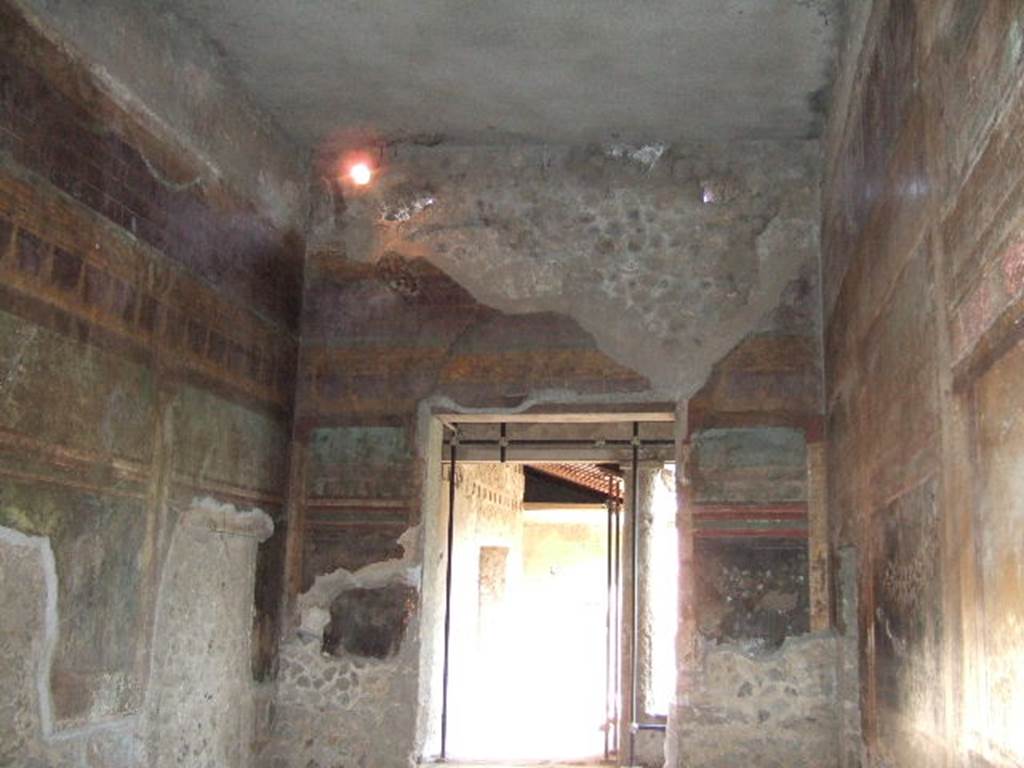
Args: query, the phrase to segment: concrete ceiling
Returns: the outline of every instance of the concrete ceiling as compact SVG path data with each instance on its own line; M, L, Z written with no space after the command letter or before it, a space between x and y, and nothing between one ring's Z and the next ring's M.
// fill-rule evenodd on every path
M224 62L256 100L297 141L311 148L330 140L398 140L434 135L466 143L632 141L807 137L818 135L822 119L815 95L827 85L843 0L383 0L165 0L163 5L200 29L223 54Z

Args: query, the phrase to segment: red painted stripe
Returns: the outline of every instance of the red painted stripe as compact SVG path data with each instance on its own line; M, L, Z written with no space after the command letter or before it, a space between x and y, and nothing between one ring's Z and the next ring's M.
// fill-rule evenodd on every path
M808 530L800 529L769 529L759 528L757 529L701 529L694 532L695 538L777 538L808 539Z
M693 509L694 519L766 519L789 520L802 520L807 518L807 504L771 505L717 505L695 505Z

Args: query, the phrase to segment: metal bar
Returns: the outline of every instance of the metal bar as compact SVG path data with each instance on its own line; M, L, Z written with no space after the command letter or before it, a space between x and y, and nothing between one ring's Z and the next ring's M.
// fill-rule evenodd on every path
M612 509L615 502L613 494L613 481L609 477L609 496L607 502L607 533L606 550L607 574L606 597L606 642L605 673L605 717L604 740L604 758L606 762L609 757L610 732L612 727L611 715L612 677L611 667L612 663L612 602L614 595L612 589Z
M613 628L614 644L614 656L613 671L614 683L613 706L613 751L618 754L620 745L621 699L621 643L622 639L621 604L621 505L617 503L613 506L614 603L614 624Z
M631 476L632 480L631 541L631 634L630 711L630 753L629 766L635 765L635 746L637 727L639 720L638 714L639 630L638 623L639 613L638 606L639 514L639 422L634 422L633 427Z
M507 437L507 426L505 422L500 423L500 437L499 441L500 451L500 463L506 463L508 443Z
M630 721L630 765L635 765L636 733L643 731L667 731L667 724L658 722L641 722L639 708L639 576L640 572L639 563L640 504L639 485L639 452L641 447L652 443L640 439L638 422L633 423L631 479L632 483L631 496L632 509L631 526L631 603L632 624L631 628Z
M458 440L456 431L449 447L449 510L447 532L445 612L444 627L443 672L440 757L443 762L447 756L447 737L449 694L450 646L454 532L457 452ZM457 431L457 425L452 426Z
M506 447L529 446L554 447L602 447L606 446L621 447L628 447L633 445L633 441L629 439L546 439L542 438L530 439L509 438L504 441ZM459 445L470 447L502 447L502 442L501 438L495 439L473 438L459 441ZM671 439L649 439L641 441L643 446L659 447L667 447L675 445L675 441ZM445 441L446 446L449 441Z

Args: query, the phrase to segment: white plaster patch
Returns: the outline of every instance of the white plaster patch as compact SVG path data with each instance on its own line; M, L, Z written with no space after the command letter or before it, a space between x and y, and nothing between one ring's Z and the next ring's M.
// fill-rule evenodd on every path
M314 606L302 610L301 623L298 629L299 635L304 638L314 639L318 641L322 639L324 629L330 622L330 612L324 608Z
M203 528L217 533L255 538L260 542L264 541L273 534L274 526L272 519L260 509L239 510L232 504L219 502L209 497L194 499L191 507L184 513L180 525Z
M39 703L41 724L44 737L50 737L53 733L54 727L52 699L49 683L53 656L56 645L58 628L57 589L58 584L54 554L48 537L28 536L10 528L0 526L0 542L6 545L37 549L39 556L39 562L46 590L44 612L42 645L36 668L36 684Z
M668 144L660 143L654 143L639 145L633 145L622 143L616 143L606 146L605 151L609 157L626 159L640 165L647 171L651 171L668 148Z

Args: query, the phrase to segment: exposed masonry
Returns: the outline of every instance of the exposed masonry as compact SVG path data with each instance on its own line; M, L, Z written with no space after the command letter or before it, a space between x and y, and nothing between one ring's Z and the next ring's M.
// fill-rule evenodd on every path
M336 765L365 764L371 754L376 765L404 765L412 754L415 713L417 646L418 623L403 627L396 655L381 659L353 655L340 648L329 654L324 648L324 631L331 619L331 606L340 595L357 591L385 591L395 588L419 588L420 570L418 551L420 529L414 526L399 539L405 555L400 559L375 563L353 572L343 569L318 577L311 588L299 597L300 627L281 645L279 675L268 742L259 755L259 765L265 768L300 766L304 768L332 768ZM381 743L380 734L392 734L388 743Z
M59 730L54 729L50 683L50 663L62 616L74 608L57 604L58 573L48 537L27 536L0 526L0 583L18 590L5 595L0 636L0 678L14 705L0 723L0 762L15 756L23 766L92 766L179 765L183 755L190 755L188 765L211 764L233 768L250 765L254 727L253 690L247 655L237 650L248 646L251 621L251 600L256 544L271 534L273 525L260 510L238 511L235 507L202 498L183 513L172 536L158 595L150 678L143 710L125 717Z
M257 544L272 535L273 522L260 510L237 510L234 506L202 498L182 514L171 539L157 595L150 676L145 709L145 738L149 764L158 768L188 764L242 768L251 765L256 715L249 658L252 617L252 598Z
M721 768L748 766L755 768L788 768L792 766L838 766L836 687L837 637L829 632L787 639L780 649L766 653L746 650L738 644L708 646L702 650L699 670L691 677L689 689L680 692L670 742L670 765Z
M413 750L411 735L414 729L409 702L416 700L416 690L408 682L416 679L413 643L406 641L397 657L386 660L324 654L320 638L299 635L282 645L279 677L270 742L260 755L258 763L262 768L333 768L338 765L407 765ZM381 734L390 734L389 738L381 738Z
M301 630L309 634L318 634L318 625L334 598L343 591L354 588L376 588L394 584L404 584L419 587L421 567L418 554L420 533L419 527L415 526L406 530L398 540L403 552L402 558L372 563L354 572L341 568L329 574L317 576L312 586L298 597L298 608L301 619Z
M689 395L703 384L711 367L779 304L788 285L799 279L816 284L818 243L818 143L811 141L720 144L680 144L662 149L655 164L651 147L610 152L601 148L505 147L402 147L385 154L382 174L369 191L347 192L343 209L326 193L314 202L308 242L312 252L345 254L350 259L369 261L428 258L485 304L506 312L552 311L571 315L613 359L636 370L671 395ZM326 158L323 173L332 173L334 158ZM409 201L432 201L414 211ZM402 211L403 216L381 216L380 211ZM322 190L333 188L328 176Z

